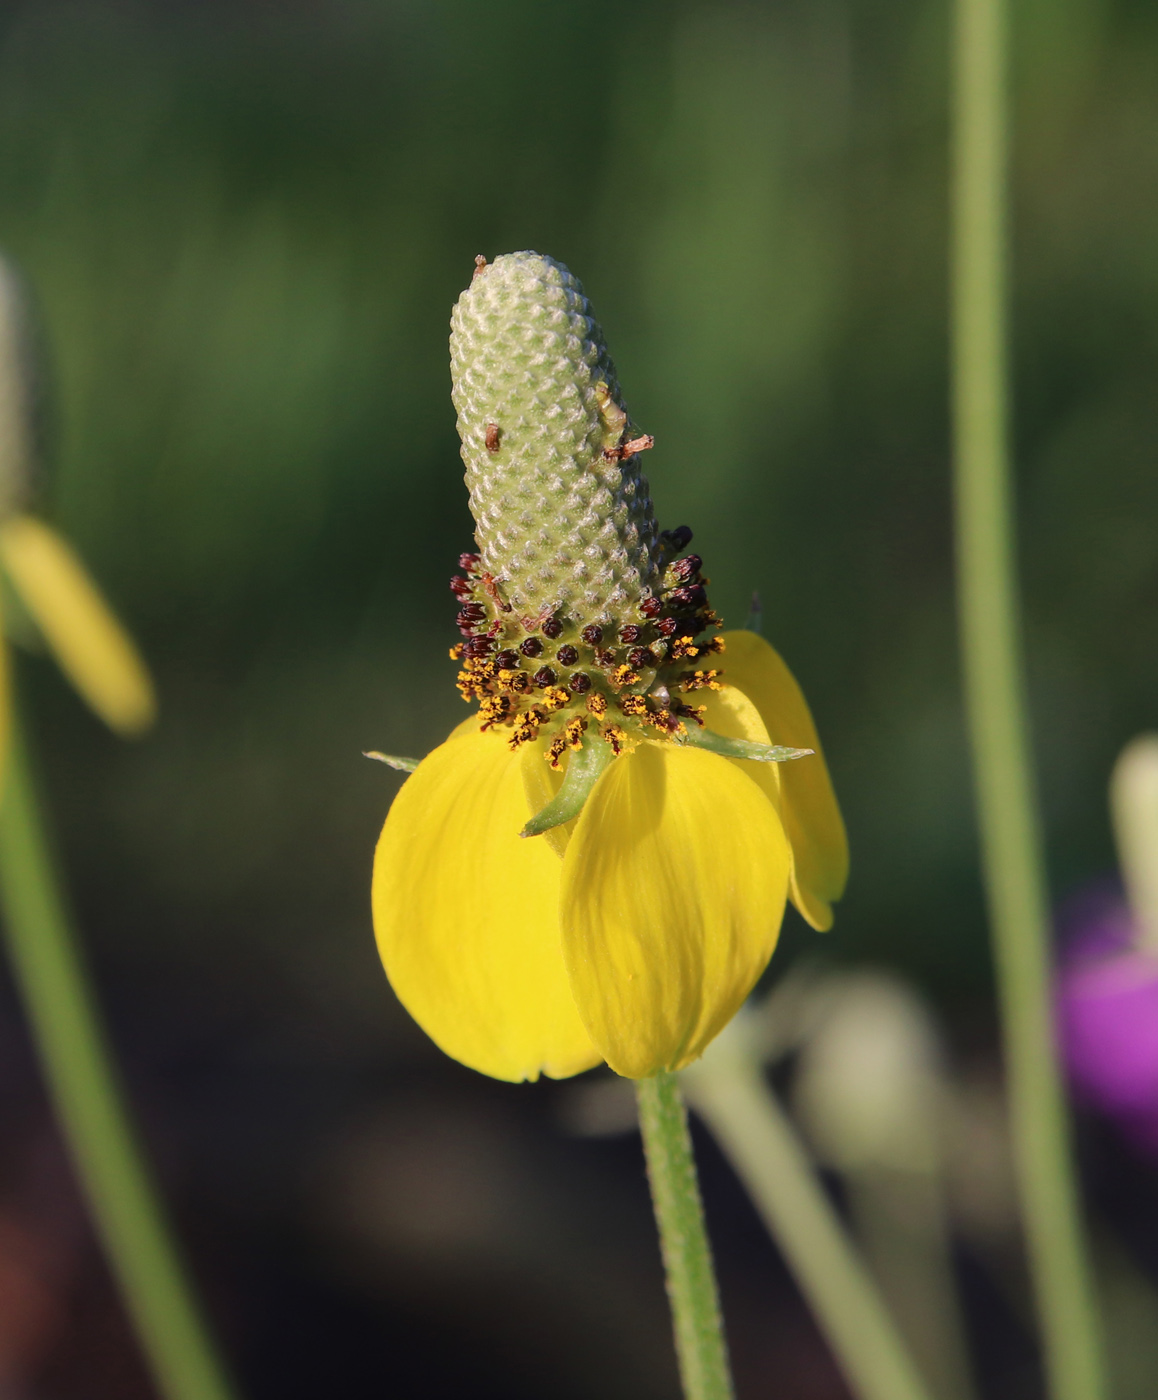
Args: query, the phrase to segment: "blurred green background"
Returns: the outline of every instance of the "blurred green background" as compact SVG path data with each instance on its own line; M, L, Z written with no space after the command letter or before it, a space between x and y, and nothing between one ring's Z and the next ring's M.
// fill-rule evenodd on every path
M769 635L811 697L851 832L853 880L831 936L789 926L774 972L802 954L899 967L942 1007L962 1055L993 1056L993 1011L959 692L951 571L946 400L947 8L924 0L619 0L363 0L149 4L37 1L0 10L0 243L23 267L40 302L51 368L46 514L74 539L141 642L160 683L162 724L138 747L111 740L42 660L21 667L72 888L129 1080L226 1340L254 1396L313 1395L340 1375L347 1396L674 1394L636 1143L572 1141L557 1126L570 1086L498 1087L444 1062L395 1004L375 961L367 904L370 852L398 780L360 752L426 753L461 715L445 647L456 637L447 580L472 537L449 393L447 317L477 255L534 247L578 273L604 325L634 417L658 442L646 463L662 525L691 524L721 612L738 625L758 589ZM1158 9L1129 0L1030 0L1016 8L1015 308L1016 440L1032 698L1053 878L1058 898L1113 868L1103 790L1113 755L1158 715L1158 393ZM48 1274L46 1323L10 1368L32 1396L148 1395L91 1243L77 1222ZM780 1367L786 1400L844 1392L723 1168L710 1162L743 1394L773 1393L759 1366ZM14 1220L68 1213L30 1204L56 1152L11 991L6 992L0 1089L10 1109L0 1183ZM495 1192L452 1240L440 1221L378 1229L382 1247L359 1249L360 1189L437 1178L440 1142L450 1163L492 1161ZM1012 1322L990 1365L995 1394L1028 1395L1023 1340ZM624 1323L637 1269L647 1317ZM554 1302L531 1307L546 1270Z

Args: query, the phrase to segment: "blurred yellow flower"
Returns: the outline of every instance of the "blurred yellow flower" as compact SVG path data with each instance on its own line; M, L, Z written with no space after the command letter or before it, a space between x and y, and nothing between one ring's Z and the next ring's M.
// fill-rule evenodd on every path
M96 714L114 730L131 736L152 724L156 710L154 689L137 649L107 605L72 547L46 524L28 515L16 515L0 523L0 565L32 616L65 674Z
M27 302L19 276L0 256L0 573L32 620L69 679L96 714L119 733L134 734L148 727L156 713L152 683L136 648L110 610L73 549L53 528L24 512L36 466L34 435L35 378ZM6 648L0 641L0 766L7 751L11 705ZM6 632L0 617L0 638Z
M788 764L725 757L664 738L636 742L603 770L578 816L538 837L523 840L518 832L559 786L537 743L518 746L472 717L421 763L395 799L377 846L373 885L374 920L382 960L401 1002L443 1051L479 1071L510 1081L572 1075L606 1060L619 1074L639 1079L697 1058L751 991L775 948L787 895L813 927L827 929L846 879L848 860L844 828L806 701L780 656L754 632L725 633L727 669L722 689L702 692L707 729L727 738L816 750Z

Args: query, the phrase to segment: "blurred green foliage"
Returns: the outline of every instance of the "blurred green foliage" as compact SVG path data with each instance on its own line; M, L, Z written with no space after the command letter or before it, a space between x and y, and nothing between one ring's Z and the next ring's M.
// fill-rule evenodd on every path
M277 979L289 1015L297 995L352 1035L404 1025L375 974L368 911L369 854L396 780L359 751L426 752L460 715L445 647L455 638L447 579L471 536L448 389L446 320L476 255L532 247L566 261L583 280L605 327L634 416L658 441L647 463L662 524L691 523L720 608L738 626L753 588L764 597L765 627L811 696L851 828L853 880L834 935L790 945L902 963L946 998L979 1005L989 978L957 679L948 510L945 289L947 13L919 0L684 0L683 4L508 0L335 0L327 5L37 3L5 8L0 59L0 243L21 262L40 298L53 365L54 428L46 509L76 540L156 664L164 713L158 733L131 752L102 736L44 666L30 677L75 884L104 954ZM1017 455L1034 708L1055 882L1061 892L1111 865L1103 784L1118 746L1157 718L1158 402L1158 10L1123 0L1036 0L1019 8L1016 275Z

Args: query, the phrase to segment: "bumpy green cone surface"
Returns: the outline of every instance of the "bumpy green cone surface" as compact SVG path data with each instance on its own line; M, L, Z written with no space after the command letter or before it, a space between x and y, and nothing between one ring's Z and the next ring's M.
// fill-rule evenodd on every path
M561 263L532 252L517 252L481 266L455 307L451 324L452 389L482 568L502 582L503 593L517 614L533 617L556 611L578 622L612 623L636 609L642 596L657 587L660 560L658 529L638 455L619 455L631 429L601 330L577 279Z

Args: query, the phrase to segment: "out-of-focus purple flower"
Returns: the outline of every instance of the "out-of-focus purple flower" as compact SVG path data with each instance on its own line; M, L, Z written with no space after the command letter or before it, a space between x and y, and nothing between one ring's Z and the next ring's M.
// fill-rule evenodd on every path
M1084 898L1063 922L1073 931L1064 946L1057 991L1058 1028L1063 1059L1078 1095L1113 1119L1134 1144L1158 1158L1158 956L1135 947L1136 931L1128 908L1120 896L1101 893Z

